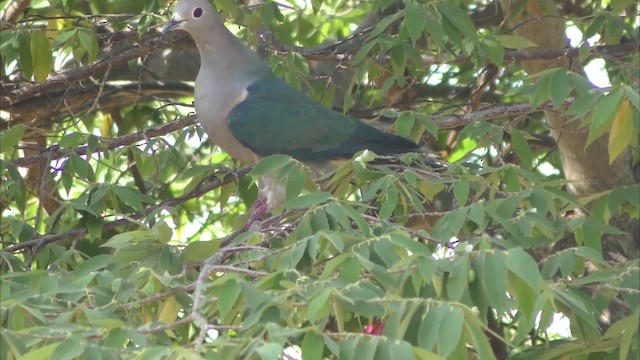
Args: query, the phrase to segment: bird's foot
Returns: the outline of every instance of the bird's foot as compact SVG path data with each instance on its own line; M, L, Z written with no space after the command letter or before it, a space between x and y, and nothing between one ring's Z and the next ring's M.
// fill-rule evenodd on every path
M269 208L267 199L265 196L259 195L249 210L249 217L245 226L245 229L249 229L253 224L257 222L262 221L269 217Z

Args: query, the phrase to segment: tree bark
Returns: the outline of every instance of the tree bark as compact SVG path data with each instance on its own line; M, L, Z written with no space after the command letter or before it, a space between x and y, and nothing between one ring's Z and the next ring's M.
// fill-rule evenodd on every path
M608 137L603 135L585 148L589 128L580 129L581 122L569 120L561 111L545 110L545 116L552 135L556 140L565 178L568 182L567 190L577 197L584 197L608 190L618 186L630 185L636 182L627 155L619 156L613 163L609 164ZM515 0L501 0L514 29L515 33L528 39L543 49L561 48L566 46L565 24L566 20L558 16L558 11L553 1L528 0L525 5L515 10ZM606 260L620 262L638 258L639 239L638 232L638 221L625 216L619 216L611 219L610 224L628 233L624 235L604 235L602 241L603 255ZM559 57L555 59L522 61L522 65L530 76L555 67L560 67L584 75L583 65L578 58ZM622 317L627 310L610 308L609 320L601 322L601 326L606 327ZM573 239L566 239L558 246L563 247L573 246Z

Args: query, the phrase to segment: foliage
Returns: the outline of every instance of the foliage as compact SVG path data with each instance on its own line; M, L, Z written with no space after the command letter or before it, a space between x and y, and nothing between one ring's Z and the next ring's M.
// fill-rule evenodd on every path
M331 81L310 59L338 68L333 53L278 52L269 58L275 73L336 110L393 124L394 131L417 140L423 139L450 164L445 171L428 166L414 153L387 160L365 151L346 162L330 177L313 180L305 165L283 155L266 158L250 172L207 141L202 129L195 125L129 142L127 136L187 116L192 98L180 92L169 97L148 96L107 108L94 99L105 96L117 69L97 79L100 92L71 110L61 110L37 125L16 116L14 108L3 109L1 144L2 252L0 359L141 358L276 359L297 348L304 358L495 359L501 346L515 359L595 358L620 359L637 357L640 277L638 259L609 259L602 245L603 236L625 234L611 220L622 216L638 221L640 190L636 182L580 197L569 192L557 150L542 112L529 111L513 118L481 119L451 128L443 125L446 116L481 110L491 104L526 104L562 112L588 132L586 147L602 137L608 138L609 162L627 156L637 163L640 98L638 94L638 53L603 58L611 87L595 89L582 74L558 67L530 76L504 54L536 46L500 21L480 25L474 14L487 6L485 1L407 1L368 29L347 63L348 82ZM33 1L26 15L0 32L3 82L48 84L54 75L109 59L112 51L131 47L166 22L165 1ZM347 36L371 11L397 8L393 1L351 2L314 0L279 9L274 2L249 8L223 0L215 3L246 42L258 44L257 33L270 26L277 41L309 48ZM581 33L578 60L590 61L594 35L599 46L637 40L638 21L631 1L585 1L589 17L568 13L565 18ZM286 185L287 202L265 221L246 229L247 214L257 195L256 178L271 173ZM613 302L621 304L629 313L603 330L598 318ZM126 78L144 89L142 74L150 66L143 57L127 63L136 76ZM558 313L570 321L571 337L548 332ZM62 109L70 91L48 93ZM26 166L20 162L35 154L42 156ZM46 172L34 171L44 159ZM112 34L126 35L112 43ZM50 198L58 205L44 208Z

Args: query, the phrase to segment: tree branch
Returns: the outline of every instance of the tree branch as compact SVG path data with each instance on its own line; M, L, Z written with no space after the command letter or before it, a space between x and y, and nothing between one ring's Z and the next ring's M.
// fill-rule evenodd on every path
M497 105L462 115L458 115L436 116L432 117L440 129L450 129L467 125L473 122L493 120L497 118L520 116L534 112L552 109L553 105L549 101L536 109L532 109L528 103L521 103L505 105ZM105 152L123 146L130 145L139 141L165 135L172 132L179 130L196 123L197 119L195 115L191 115L186 117L166 124L156 128L152 128L129 135L117 138L100 138L102 146L94 152ZM45 150L38 155L24 157L8 161L10 163L16 166L23 167L30 167L45 159L56 160L67 157L72 153L79 155L86 155L88 152L88 146L83 146L73 149L61 149L56 145ZM569 105L575 100L572 98L565 100L564 105Z
M166 34L155 34L141 40L134 46L112 55L108 54L102 59L91 65L66 71L56 75L50 76L45 83L28 83L16 89L3 93L0 99L0 107L4 108L12 105L29 98L42 92L67 86L74 82L100 75L106 72L109 66L116 67L123 65L129 61L154 52L167 45L174 42L186 34L180 31L174 31Z
M123 146L130 145L139 141L165 135L169 133L183 129L188 126L195 124L197 121L196 115L191 115L176 121L174 121L158 127L145 130L126 136L115 138L99 138L101 145L95 152L105 152ZM55 160L67 157L72 153L79 155L86 155L88 152L88 146L83 146L73 149L60 149L58 145L54 145L38 155L25 157L9 161L12 164L21 167L30 167L42 160L47 159Z
M64 117L74 116L78 112L90 107L95 100L100 89L100 85L87 84L83 86L40 93L16 104L2 109L9 114L8 118L3 115L0 121L0 131L4 131L9 127L18 124L24 124L31 128L44 128ZM186 97L193 95L193 86L182 82L141 82L137 79L128 82L118 81L108 82L104 85L99 104L100 110L104 112L138 103L159 100L168 102L170 98Z
M2 17L2 21L12 24L16 22L19 16L30 6L31 0L13 0L6 8L4 13Z
M157 204L145 208L143 213L132 214L128 219L139 219L147 215L160 208L174 206L185 202L191 199L199 197L234 180L247 174L252 169L248 167L244 167L230 173L222 179L217 178L209 182L208 178L204 180L189 193L179 197L168 199ZM62 240L76 238L86 235L89 229L81 228L58 234L51 234L38 237L28 241L18 243L1 250L5 252L14 252L35 246L41 247L47 244ZM103 230L110 230L128 223L127 219L120 219L103 225Z
M137 46L132 47L111 56L110 62L108 56L92 65L66 71L50 77L44 84L27 84L3 94L0 99L0 107L6 107L17 103L42 92L67 86L71 83L102 74L106 71L111 61L113 67L120 66L131 60L151 53L185 36L185 32L175 31L163 35L155 34L138 42ZM299 53L309 60L326 60L347 62L352 62L356 54L348 53L333 53L336 47L365 33L369 30L364 30L338 42L313 48L283 45L272 39L268 48L275 54L283 55L293 52ZM518 50L509 50L505 52L504 60L508 62L527 60L553 59L561 57L576 57L580 54L578 48L564 48L562 49L548 49L524 51ZM626 54L636 51L640 48L640 42L635 41L612 45L596 46L590 49L591 55L600 57ZM470 63L471 59L465 56L459 56L451 59L450 55L427 56L422 55L422 65ZM376 61L383 63L390 63L390 55L376 56Z
M505 50L504 62L513 62L527 60L535 60L554 59L564 57L578 57L580 48L559 48L557 49L515 50ZM285 55L291 52L298 52L307 59L320 61L325 60L340 61L344 63L351 63L356 55L352 53L332 53L331 51L314 53L309 51L305 47L289 46L273 42L270 48L273 53L280 55ZM635 52L640 48L640 42L634 41L611 45L601 45L590 48L589 52L591 56L598 57L618 56ZM444 54L435 56L421 55L422 65L427 66L441 64L462 64L471 62L471 58L467 56L458 56L452 59L450 54ZM375 58L375 61L385 64L391 64L391 57L388 55L382 55ZM332 49L333 46L326 45L326 49Z
M554 104L548 102L533 110L528 103L521 103L506 105L501 105L493 106L463 115L455 115L432 117L439 129L450 129L455 128L479 121L487 121L499 118L520 116L540 111L552 109ZM564 100L563 105L569 105L574 102L574 97Z

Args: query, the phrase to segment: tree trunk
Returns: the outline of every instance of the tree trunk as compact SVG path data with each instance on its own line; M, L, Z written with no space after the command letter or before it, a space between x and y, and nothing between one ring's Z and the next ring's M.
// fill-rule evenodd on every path
M619 156L613 163L609 164L608 137L603 135L585 148L589 128L580 129L581 121L571 121L560 112L550 110L544 112L550 131L556 140L565 178L568 182L567 190L577 197L584 197L617 187L632 184L636 181L627 156ZM528 39L536 44L542 49L566 48L565 20L557 16L558 12L553 1L528 0L525 5L514 9L515 1L509 0L502 0L503 7L512 24L515 33ZM603 255L606 260L620 262L638 258L639 252L638 221L625 216L619 216L610 220L612 225L627 233L626 235L605 235L602 240ZM563 57L551 60L537 60L523 61L522 65L530 76L550 68L559 67L584 75L583 65L578 58ZM600 321L604 328L624 316L625 309L615 309L611 306L607 321ZM564 239L559 247L573 247L573 239Z

